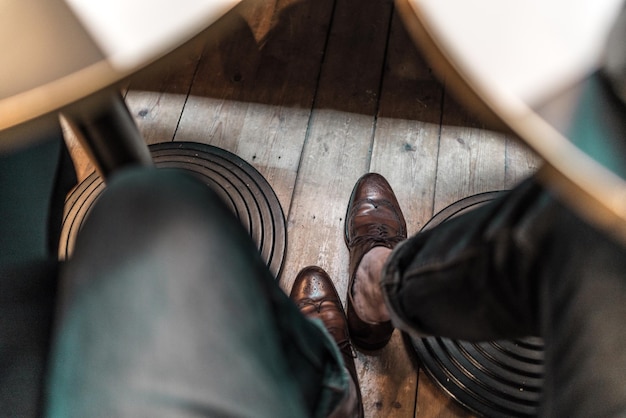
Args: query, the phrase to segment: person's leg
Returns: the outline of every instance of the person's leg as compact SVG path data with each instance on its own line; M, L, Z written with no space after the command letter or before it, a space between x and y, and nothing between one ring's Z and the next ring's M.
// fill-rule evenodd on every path
M30 260L32 261L0 266L0 416L32 418L40 416L42 396L54 316L58 263L54 260Z
M626 317L626 248L580 219L537 183L528 180L503 198L437 226L402 243L391 253L385 249L376 255L377 247L363 257L362 288L368 288L370 296L360 299L372 304L384 303L395 326L409 333L479 341L539 335L545 339L545 366L542 416L620 416L626 413L626 386L622 383L626 370L626 330L622 323ZM359 288L355 285L355 299L368 295ZM369 262L374 268L370 272L366 267ZM381 275L380 264L386 264ZM370 313L377 314L375 305Z
M57 256L58 242L60 234L65 196L76 183L74 168L64 143L61 128L58 126L47 131L33 133L34 137L27 139L33 143L23 149L13 150L0 154L0 235L0 265L7 265L30 262L34 260L54 260Z
M61 128L57 124L44 131L25 128L24 137L19 139L29 145L13 150L3 149L0 158L0 409L3 416L34 417L40 413L41 397L54 313L58 263L57 253L65 195L75 183L74 169L64 144Z
M468 340L491 340L539 334L538 307L538 281L537 270L540 266L542 248L536 246L551 221L551 210L546 207L547 197L542 188L533 182L526 182L509 194L478 209L459 216L403 242L391 253L381 254L376 261L375 254L366 254L364 262L374 265L370 275L363 275L362 287L370 289L374 293L369 302L373 307L384 299L395 326L408 332L426 335L439 335ZM375 277L384 261L386 265L382 276Z
M358 181L351 196L346 217L346 241L350 250L350 281L348 299L348 321L354 344L367 349L375 349L385 344L391 332L386 325L391 318L395 326L407 332L429 335L443 335L464 340L490 340L539 334L537 311L537 280L532 273L538 266L540 248L536 245L551 222L549 210L545 208L548 197L543 188L531 181L524 183L504 197L444 223L435 228L406 240L404 219L391 187L380 175L369 172ZM383 265L387 271L381 274Z
M543 264L537 272L540 282L540 311L542 335L545 341L545 366L543 416L584 417L596 416L609 417L626 416L626 385L623 380L626 375L626 273L626 247L589 225L565 207L555 204L559 211L549 232L541 243Z
M75 252L64 271L64 301L52 361L54 367L48 383L47 416L132 416L241 416L268 417L325 416L345 389L336 382L346 382L342 362L326 333L306 319L280 289L266 267L248 235L215 194L195 179L171 170L140 169L122 173L114 177L88 217L76 243Z

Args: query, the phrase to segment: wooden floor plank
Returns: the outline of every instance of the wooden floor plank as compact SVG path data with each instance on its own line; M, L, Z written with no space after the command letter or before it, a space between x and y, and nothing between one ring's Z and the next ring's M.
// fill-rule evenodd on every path
M351 191L357 179L369 169L371 147L375 125L386 44L392 8L391 2L360 2L353 0L337 0L314 108L303 153L289 218L289 233L290 245L282 281L284 288L289 289L295 273L306 264L318 264L329 272L345 304L348 276L348 255L343 236L346 206ZM393 416L403 409L404 396L390 395L393 390L403 390L407 374L413 373L395 360L399 357L392 355L370 356L359 353L356 360L366 416ZM412 410L415 392L410 385L407 390ZM379 379L386 374L387 379Z
M131 77L125 99L127 105L147 144L172 141L182 113L204 45L204 39L200 37L156 63Z
M146 142L150 144L172 141L180 120L181 115L199 63L205 43L210 36L216 29L206 31L173 52L167 55L148 67L132 76L129 80L125 96L126 104Z
M410 236L416 233L432 215L432 209L439 143L442 89L438 81L434 79L427 66L410 41L398 16L394 14L390 35L375 134L370 171L380 173L388 180L397 196L406 219ZM411 359L400 333L396 331L389 345L375 355L362 357L369 374L364 377L363 385L368 397L374 399L374 408L369 410L375 417L413 417L415 412L418 371Z
M542 163L541 158L517 138L513 136L507 136L506 141L505 179L505 188L510 189L537 171L540 167Z
M442 418L472 418L476 416L470 412L444 392L422 369L419 373L419 379L417 401L416 413L415 417Z
M289 216L289 239L296 244L289 248L283 283L284 288L289 288L297 270L307 264L318 264L329 271L334 278L339 292L344 296L347 283L347 253L342 233L346 207L351 190L358 177L368 170L372 137L387 34L391 9L391 1L365 3L354 0L337 0L315 101L315 105L308 128L307 141L303 150L294 197Z
M175 140L193 141L211 144L235 153L258 169L273 187L285 212L288 212L319 74L327 32L327 22L331 15L332 0L316 1L279 0L266 2L244 2L237 10L237 19L233 19L231 33L214 41L205 49Z
M444 99L444 114L441 131L434 213L465 197L484 192L505 189L506 136L500 133L487 130L470 114L447 94Z
M371 171L379 172L385 176L392 186L398 198L405 216L410 236L416 233L432 215L432 207L435 191L435 178L436 180L443 90L441 84L435 79L422 57L410 41L399 17L394 15L387 56L387 62L376 127L375 138L372 155Z

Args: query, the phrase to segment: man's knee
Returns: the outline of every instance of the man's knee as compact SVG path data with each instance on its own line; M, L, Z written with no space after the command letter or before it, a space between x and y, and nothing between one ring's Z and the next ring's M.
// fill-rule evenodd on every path
M224 216L225 206L218 196L206 185L191 175L180 170L172 169L150 169L143 168L128 170L113 176L107 188L97 203L95 209L100 217L113 217L117 223L129 218L134 222L157 225L170 220L184 218L191 223Z
M187 248L195 246L200 250L218 245L225 246L239 245L250 238L218 195L205 184L180 170L139 168L128 170L115 175L88 215L77 239L75 255L85 254L107 256L110 260L129 257L131 254L146 253L154 254L183 246Z

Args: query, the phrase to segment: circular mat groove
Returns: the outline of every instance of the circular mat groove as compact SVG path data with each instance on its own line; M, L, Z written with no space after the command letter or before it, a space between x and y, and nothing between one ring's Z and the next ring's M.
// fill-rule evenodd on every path
M473 343L437 337L417 338L410 337L410 341L425 370L444 391L474 413L488 417L530 417L537 416L543 380L543 342L541 338L531 337L513 340ZM468 197L449 206L437 213L421 230L427 230L468 210L474 209L502 195L505 192L489 192Z
M155 165L159 168L184 168L212 188L238 218L257 246L262 257L272 272L278 277L283 264L286 248L286 225L283 210L272 188L263 176L252 166L236 155L222 149L204 144L189 142L171 142L155 144L149 146ZM66 199L64 217L59 248L60 259L65 259L72 253L77 235L84 220L92 206L105 188L104 181L94 172L77 186Z

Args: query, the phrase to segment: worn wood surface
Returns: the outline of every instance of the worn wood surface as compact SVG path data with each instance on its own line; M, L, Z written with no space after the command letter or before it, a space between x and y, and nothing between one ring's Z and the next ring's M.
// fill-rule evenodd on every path
M288 249L279 284L288 292L299 269L313 263L329 271L344 302L348 281L348 253L342 236L347 201L355 181L368 170L383 174L394 188L406 218L410 235L416 232L438 211L457 200L475 193L510 188L537 168L540 160L512 137L486 129L446 93L445 80L437 80L408 37L391 1L361 2L354 0L245 0L216 25L179 50L128 80L125 99L147 143L174 141L193 141L215 145L237 154L260 171L274 188L287 218ZM357 364L367 417L466 417L471 415L439 389L421 369L401 335L396 331L389 346L376 353L357 353ZM79 177L84 178L91 168L77 146L72 153L80 168Z

